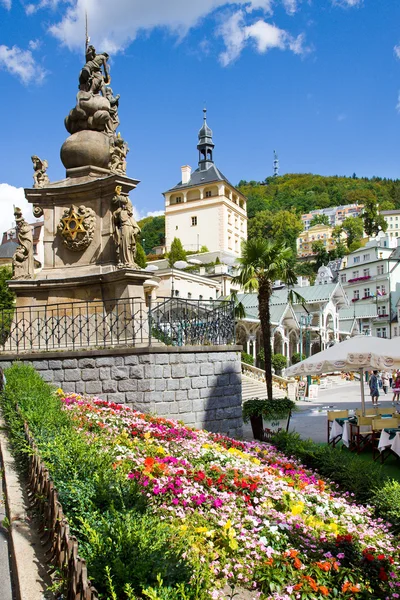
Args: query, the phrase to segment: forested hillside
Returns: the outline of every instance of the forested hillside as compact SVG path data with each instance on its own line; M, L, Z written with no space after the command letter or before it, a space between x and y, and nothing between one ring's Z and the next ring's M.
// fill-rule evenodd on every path
M281 210L295 210L298 215L312 210L353 203L363 203L363 197L366 191L372 192L376 197L382 210L393 208L400 208L400 180L395 180L376 178L369 179L353 177L325 176L306 174L287 174L277 177L269 177L264 182L248 181L241 180L238 185L239 190L248 198L248 215L250 219L259 211L268 210L274 212Z

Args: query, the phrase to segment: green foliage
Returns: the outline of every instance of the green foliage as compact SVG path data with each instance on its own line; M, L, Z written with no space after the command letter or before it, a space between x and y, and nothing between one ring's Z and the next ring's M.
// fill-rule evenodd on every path
M304 229L302 221L294 211L282 210L274 213L268 210L257 213L249 222L248 233L248 238L260 238L271 239L291 247L294 252L296 251L296 241L298 236Z
M251 220L257 212L264 211L277 212L281 210L294 210L297 214L308 213L312 210L354 203L364 204L365 192L372 191L378 200L381 209L388 202L400 209L400 180L392 180L376 178L358 178L304 174L286 174L278 177L268 177L263 184L254 181L248 182L242 180L239 185L239 189L248 199L247 208L248 216Z
M175 262L179 260L186 260L187 254L183 247L180 239L175 237L171 245L170 253L169 251L168 256L168 262L170 267L172 268Z
M147 217L138 222L141 229L141 233L140 238L146 254L149 254L154 247L162 245L165 243L165 217L163 216Z
M389 521L392 525L395 532L400 534L400 482L393 480L387 480L383 486L374 490L372 497L372 504L374 505L377 515Z
M253 366L254 364L254 360L253 356L243 351L241 353L241 362Z
M209 248L208 250L207 246L203 245L203 247L202 245L199 251L200 253L204 253L209 252Z
M367 463L360 457L346 451L326 445L319 445L309 440L302 440L297 433L280 432L275 436L273 441L277 448L289 456L294 456L307 466L317 470L324 476L338 483L342 489L353 493L356 500L364 504L371 503L377 490L383 488L386 479L381 466L371 461Z
M317 240L312 243L312 251L315 255L315 264L317 269L323 265L328 263L330 259L330 254L327 250L324 244L321 240Z
M12 268L8 266L0 267L0 308L5 309L10 309L14 307L15 297L14 292L10 290L6 282L12 278Z
M301 360L305 360L306 359L306 355L305 354L301 354L298 352L297 352L292 355L291 360L292 364L296 364L300 362Z
M272 355L272 360L271 358L272 365L277 375L280 375L282 371L287 365L287 360L285 356L279 353Z
M267 420L277 420L282 419L288 416L290 412L296 408L296 403L288 398L276 399L269 400L265 399L254 398L245 401L242 408L243 420L247 424L252 416L262 416Z
M142 246L140 243L137 243L136 251L136 255L135 259L138 266L142 268L145 268L147 263L146 259L146 255Z
M143 590L157 584L157 574L165 581L165 587L172 590L169 596L160 591L160 598L191 600L205 600L206 594L189 583L198 566L183 557L188 545L172 522L162 521L148 510L146 497L138 490L137 483L116 472L112 467L115 455L104 448L100 436L93 436L89 444L77 431L67 411L61 410L61 402L47 383L28 365L16 363L6 371L7 385L0 398L14 450L22 466L26 467L26 458L30 450L24 437L23 420L27 420L43 460L49 469L73 535L77 536L81 556L86 559L90 578L99 592L99 597L103 599L133 600L137 597L143 597ZM22 416L14 410L18 402ZM174 595L179 588L181 595Z
M328 216L324 214L317 214L312 217L309 227L313 227L313 226L321 224L323 225L330 226L330 220Z
M364 229L367 235L371 236L378 234L380 230L386 231L388 226L383 216L379 214L378 200L376 194L372 190L364 193L362 201L364 205L363 215Z

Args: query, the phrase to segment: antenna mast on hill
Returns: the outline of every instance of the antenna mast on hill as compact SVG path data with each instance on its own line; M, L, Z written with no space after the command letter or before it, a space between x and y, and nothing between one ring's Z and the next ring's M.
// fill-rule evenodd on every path
M278 156L276 151L274 149L274 154L273 169L273 173L274 177L275 177L279 175L279 161Z
M88 20L87 11L85 11L85 57L86 57L88 46L90 41L90 37L88 35Z

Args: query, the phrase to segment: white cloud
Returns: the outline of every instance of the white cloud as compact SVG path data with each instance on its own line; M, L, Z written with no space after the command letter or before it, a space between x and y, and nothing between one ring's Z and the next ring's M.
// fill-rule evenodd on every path
M0 0L0 5L2 5L6 10L10 10L12 5L12 4L11 0Z
M331 0L334 5L345 7L351 7L349 8L357 7L362 5L364 0Z
M400 61L400 44L399 44L394 47L394 53L397 59L398 58Z
M166 213L165 212L164 210L159 210L155 211L151 211L147 212L146 217L152 216L153 217L162 216Z
M0 69L4 69L13 75L16 75L25 84L33 82L39 84L42 82L46 74L46 72L41 66L37 64L30 50L23 50L16 46L10 48L4 45L0 45Z
M250 25L245 24L245 16L243 11L237 11L220 26L219 33L224 41L226 49L220 55L220 61L223 66L226 66L234 61L239 57L247 42L251 41L255 44L256 48L259 53L264 53L273 48L284 50L290 50L296 54L305 54L308 50L304 45L304 35L302 34L294 38L286 31L261 19Z
M13 212L14 212L14 206L21 208L24 218L31 223L35 222L36 220L32 212L32 205L27 202L24 195L24 189L15 187L6 183L0 183L0 235L9 229L15 224Z
M139 32L149 32L156 28L163 28L179 39L183 38L191 28L196 27L202 19L222 9L234 7L249 18L256 11L261 11L266 15L271 15L275 6L283 6L289 15L296 11L300 0L133 0L73 0L39 0L29 5L28 11L33 12L52 5L65 2L65 11L61 20L50 27L50 32L70 49L81 51L85 28L85 11L89 17L89 34L94 45L111 53L122 51L135 39ZM234 52L231 34L228 54ZM255 35L255 42L259 45L263 36ZM239 39L236 44L239 48L243 42ZM243 33L238 32L241 39ZM252 26L251 22L245 24Z
M38 39L34 40L30 40L28 46L30 50L37 50L41 45L41 41Z

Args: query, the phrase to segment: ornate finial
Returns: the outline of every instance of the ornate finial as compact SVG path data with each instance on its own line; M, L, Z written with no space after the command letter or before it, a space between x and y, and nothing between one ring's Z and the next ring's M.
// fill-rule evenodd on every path
M206 120L207 109L205 106L203 109L203 119L205 123Z

